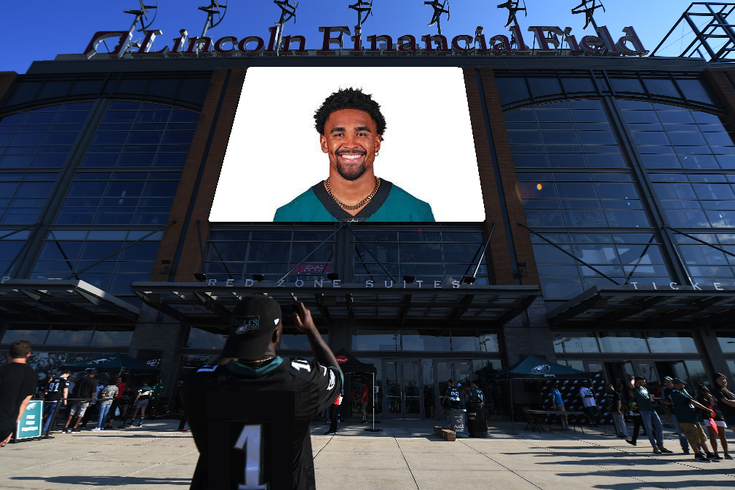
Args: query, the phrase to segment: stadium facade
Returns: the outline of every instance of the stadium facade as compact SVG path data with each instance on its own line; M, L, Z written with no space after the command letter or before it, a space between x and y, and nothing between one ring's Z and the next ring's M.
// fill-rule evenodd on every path
M435 417L439 394L449 376L465 382L534 355L614 379L641 373L654 383L672 373L696 383L707 382L715 372L735 373L735 72L726 61L635 55L637 37L612 56L594 52L616 50L612 39L557 50L551 42L522 54L497 40L496 51L464 51L472 36L405 56L375 39L366 54L349 46L337 51L327 33L323 50L302 50L298 39L275 57L267 40L250 39L236 54L234 41L194 47L187 53L99 54L93 42L84 53L34 63L26 74L0 73L0 346L21 338L34 342L36 369L46 373L67 362L122 352L159 366L169 394L186 369L217 356L227 334L230 312L243 294L268 293L286 306L294 295L309 305L328 344L377 367L378 400L384 417ZM453 67L462 71L486 220L479 222L395 223L309 223L209 222L209 217L248 70L258 67L428 67ZM308 346L287 320L282 349L283 355L308 356ZM440 134L441 118L425 125L429 138ZM523 32L529 45L534 32Z

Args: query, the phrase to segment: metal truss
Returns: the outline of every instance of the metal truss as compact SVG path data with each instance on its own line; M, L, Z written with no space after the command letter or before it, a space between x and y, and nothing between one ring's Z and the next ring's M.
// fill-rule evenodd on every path
M735 25L729 23L728 17L735 9L735 3L711 2L693 2L651 54L651 56L670 56L663 51L670 52L676 44L680 45L678 57L693 58L702 58L708 61L719 62L726 62L735 61ZM682 30L687 32L682 34Z

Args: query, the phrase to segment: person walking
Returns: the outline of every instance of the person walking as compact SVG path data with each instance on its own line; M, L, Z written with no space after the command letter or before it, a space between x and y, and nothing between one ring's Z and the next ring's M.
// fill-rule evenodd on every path
M611 412L614 425L617 436L621 438L628 439L628 434L622 410L623 400L621 391L622 385L617 388L611 384L608 384L608 389L610 393L610 412Z
M640 412L643 424L655 454L668 454L673 452L664 447L663 428L661 421L652 404L650 395L645 386L648 382L644 376L636 376L633 392ZM653 431L655 429L655 439Z
M335 434L337 433L339 413L339 408L342 402L343 396L340 392L340 394L330 406L329 408L330 420L330 427L328 431L325 435Z
M65 369L60 376L52 378L47 387L44 400L44 409L42 435L43 438L50 438L49 433L52 421L56 413L56 409L59 403L63 403L64 407L67 405L67 401L69 389L69 377L71 373L70 369Z
M93 431L98 431L103 430L107 417L113 403L114 399L118 392L118 388L116 384L112 383L109 383L101 390L98 396L99 412L97 426L91 429Z
M662 401L669 411L671 423L677 434L678 435L681 447L684 454L689 454L689 445L688 440L673 410L673 402L671 396L671 394L674 389L673 382L673 378L669 376L664 377L665 390L662 390Z
M109 414L107 428L110 429L112 428L113 422L116 418L115 412L120 408L120 412L125 407L121 405L125 392L126 388L126 384L121 377L117 377L116 385L117 389L117 392L112 401L112 403L109 409Z
M8 362L0 368L0 447L4 447L11 439L17 425L36 390L38 382L38 378L34 370L26 363L31 354L31 342L21 340L12 342L7 354Z
M559 386L557 382L553 382L553 387L551 392L552 398L553 407L555 411L559 411L564 412L565 408L564 402L561 394L559 390ZM562 431L569 431L568 418L566 414L563 413L558 415L559 417Z
M97 371L93 369L84 377L76 383L72 392L72 398L82 399L73 401L69 413L64 429L63 428L62 433L77 432L81 431L78 427L84 415L96 393L97 381L95 378ZM73 427L69 429L72 419L76 419Z
M583 405L588 418L588 422L591 427L597 427L596 418L599 412L594 394L590 386L590 381L585 380L579 394L582 399Z
M727 387L727 377L723 374L717 372L713 378L713 394L717 401L724 420L728 427L730 427L735 435L735 395Z
M723 450L726 459L733 459L729 455L726 434L727 425L723 418L716 400L710 392L708 387L703 385L699 388L697 400L705 407L709 409L705 414L704 424L710 436L710 441L715 459L722 459L718 453L717 437L719 437Z
M135 407L130 422L124 425L127 427L132 427L139 412L140 410L140 420L134 427L142 427L145 416L146 408L152 395L153 388L149 386L146 379L143 385L138 391L132 405Z
M673 389L671 395L673 410L678 422L682 428L695 455L695 461L700 462L708 462L715 459L714 453L709 452L707 446L707 437L705 432L698 420L697 408L707 413L712 411L692 398L692 397L684 388L684 384L680 378L672 378ZM706 455L702 455L699 446L705 451Z
M367 407L369 403L369 393L368 386L363 378L361 381L361 394L360 398L362 417L362 424L367 424Z

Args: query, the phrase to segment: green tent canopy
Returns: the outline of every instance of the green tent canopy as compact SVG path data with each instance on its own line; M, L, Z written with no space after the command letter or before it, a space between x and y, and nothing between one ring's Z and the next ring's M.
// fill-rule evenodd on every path
M537 379L552 378L577 379L590 378L590 374L540 358L533 356L528 356L523 360L509 367L503 369L490 375L491 378L512 379Z
M95 369L99 372L118 372L124 370L130 371L151 372L160 372L159 368L152 367L143 362L121 353L116 353L100 358L87 360L65 365L62 368L81 370Z

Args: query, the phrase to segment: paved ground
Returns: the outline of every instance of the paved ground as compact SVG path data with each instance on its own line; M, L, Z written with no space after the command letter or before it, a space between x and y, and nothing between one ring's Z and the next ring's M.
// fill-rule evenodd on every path
M319 490L344 489L439 489L443 490L493 488L522 489L600 489L621 490L636 489L735 488L735 460L712 463L695 463L692 456L683 456L671 432L666 433L667 446L676 453L666 456L654 455L645 437L636 448L599 430L566 434L557 431L540 433L521 430L524 424L516 424L517 435L509 435L511 424L497 423L492 425L488 439L463 439L447 442L432 435L434 421L388 422L376 425L384 431L367 433L362 425L345 426L336 436L325 436L326 425L314 425L312 434L317 482ZM0 489L118 489L186 489L198 454L189 433L176 432L177 421L150 421L145 428L63 435L58 434L52 439L11 444L0 450Z

